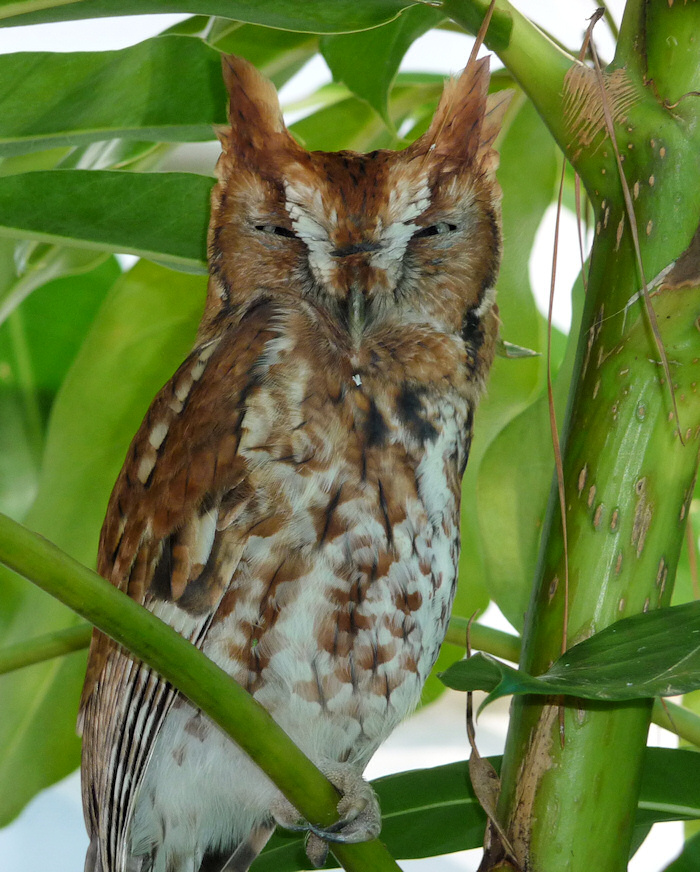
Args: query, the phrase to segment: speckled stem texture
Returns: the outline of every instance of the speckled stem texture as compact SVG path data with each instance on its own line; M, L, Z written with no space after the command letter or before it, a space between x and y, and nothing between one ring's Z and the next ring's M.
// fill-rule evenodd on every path
M620 618L668 604L697 470L700 435L700 235L695 235L700 221L700 99L682 95L700 88L700 3L629 2L616 58L604 76L620 154L634 206L643 266L671 372L679 420L645 308L640 274L611 139L605 130L604 110L594 72L575 66L566 78L561 102L569 134L566 150L581 175L595 209L596 226L588 289L563 439L569 577L567 645L572 645ZM548 706L526 696L515 701L504 761L499 812L521 868L533 872L620 872L627 867L642 758L652 701L619 705L553 700ZM524 631L523 668L537 675L561 654L565 606L565 565L558 493L552 492L536 582ZM499 868L504 854L495 845L485 858L482 870Z

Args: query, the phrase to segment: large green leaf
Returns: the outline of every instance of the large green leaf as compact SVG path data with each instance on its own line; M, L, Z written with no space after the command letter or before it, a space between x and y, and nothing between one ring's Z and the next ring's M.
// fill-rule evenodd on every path
M535 677L481 653L452 665L441 677L448 686L461 691L484 690L489 692L488 702L509 694L565 695L595 700L618 701L682 694L700 688L700 601L661 609L621 620L567 650L545 673Z
M292 125L291 132L308 150L318 150L331 151L347 148L357 151L366 151L378 137L386 137L379 147L387 147L392 141L383 123L365 102L353 97L349 97L324 106L317 111Z
M226 93L221 74L220 54L201 40L183 36L162 36L119 51L62 53L20 52L0 56L0 80L15 83L0 96L0 156L67 145L121 138L161 141L196 141L214 139L213 125L226 123Z
M415 40L429 29L438 25L444 16L440 9L420 5L407 10L399 17L381 27L359 33L324 37L320 44L322 53L336 80L341 81L355 94L369 103L388 125L392 124L388 109L388 96L400 64L406 51Z
M489 441L488 451L480 467L476 501L479 531L488 591L513 626L522 629L539 542L539 528L551 482L551 441L546 400L544 394L546 371L546 322L536 309L529 282L527 266L537 230L556 190L558 157L554 141L528 101L518 113L500 147L501 159L499 178L504 193L503 208L504 256L498 283L498 299L502 338L543 354L538 358L514 361L496 358L483 411L490 417L492 398L499 417L498 435ZM568 373L571 369L576 342L575 330L568 340L554 328L552 357L554 374L561 363L561 375L556 396L557 403L564 398Z
M397 148L403 145L365 101L352 96L346 87L337 82L319 88L312 96L289 108L315 108L314 112L291 127L292 134L309 150L326 150L349 149L362 152L382 148ZM389 102L389 114L393 127L398 127L405 119L412 120L417 116L431 115L442 89L442 78L434 76L400 76L391 94ZM409 140L420 134L420 130L414 130L408 136Z
M477 488L478 517L484 556L489 575L489 590L504 614L516 628L521 629L528 604L539 551L540 537L551 487L554 464L548 396L544 393L507 424L490 444L480 467ZM568 343L568 353L557 375L554 391L554 405L559 421L564 410L576 343L572 336ZM553 331L553 358L567 341L557 331Z
M18 519L24 517L35 495L47 414L54 396L88 325L108 288L120 272L116 262L104 263L106 255L74 249L58 249L48 246L35 246L0 238L0 509ZM70 279L50 281L53 277L73 273ZM90 269L101 262L105 266L97 270ZM24 299L33 292L37 298ZM25 300L20 312L15 310Z
M0 55L0 79L15 83L0 96L0 157L50 148L118 138L169 142L214 140L214 125L226 123L227 97L221 73L221 50L247 57L280 86L314 53L317 43L316 37L225 21L217 28L207 30L208 38L215 41L218 51L202 39L186 35L163 35L119 51L58 53L38 52Z
M0 235L19 237L115 252L136 254L185 271L205 272L206 267L206 233L209 210L209 195L214 180L200 175L181 173L137 173L79 170L55 170L0 177Z
M94 565L99 530L110 491L132 437L153 395L172 373L191 347L204 296L205 278L178 273L141 261L131 272L119 279L103 304L55 402L50 422L38 496L26 522L87 565ZM84 654L77 654L0 677L0 825L11 819L36 792L71 771L77 765L79 745L75 736L76 706L84 668ZM73 613L29 584L20 588L9 573L1 572L0 593L7 589L15 596L11 602L3 600L3 612L11 607L11 618L0 639L5 646L77 623Z
M434 768L405 772L378 779L373 782L382 810L382 838L393 857L401 860L428 857L482 846L486 817L473 792L466 760ZM646 750L636 823L641 838L654 822L700 818L700 755L690 751L650 748ZM308 868L301 837L278 831L253 867L254 872L288 872ZM500 758L489 758L496 769L500 769ZM672 872L685 872L686 866Z
M545 209L551 200L556 171L555 147L545 128L530 105L516 95L515 112L500 142L501 161L499 179L503 189L503 220L504 254L497 285L502 338L526 347L540 350L543 336L542 325L523 266ZM492 368L486 393L476 413L474 438L462 490L462 543L458 589L453 612L469 618L475 606L483 607L486 588L503 609L503 600L496 597L496 591L505 590L505 599L509 596L506 579L494 578L491 567L485 559L484 538L494 536L503 542L504 530L500 520L495 528L485 528L477 509L477 482L480 478L482 461L489 446L505 426L540 388L542 381L542 362L540 358L510 360L497 357ZM532 143L532 150L526 171L522 141ZM521 184L525 172L529 177L528 185ZM513 615L505 608L504 613L513 621Z
M203 38L220 52L236 54L245 58L251 62L279 88L293 76L318 50L318 38L314 35L301 32L294 32L231 21L226 19L216 19L212 22L211 18L198 16L187 20L169 31L167 33L182 31L199 23Z
M328 0L261 0L72 0L0 0L0 25L19 25L120 15L175 12L217 16L287 30L321 33L338 33L351 32L377 26L396 17L404 8L414 5L412 0Z
M59 277L40 286L24 301L21 312L28 345L27 349L35 385L43 411L47 412L93 320L108 291L122 273L115 258L95 258L95 252L88 252L92 256L74 264L76 272L71 274L69 258L61 256L69 251L86 254L77 249L65 250L57 254L68 275ZM0 329L0 358L6 348L9 360L13 350L3 344L4 324ZM78 263L92 263L92 270L79 271Z

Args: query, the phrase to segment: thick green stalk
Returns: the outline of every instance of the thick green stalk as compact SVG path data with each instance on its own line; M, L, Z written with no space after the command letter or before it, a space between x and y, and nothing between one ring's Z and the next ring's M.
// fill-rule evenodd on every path
M662 54L665 82L691 82L700 64L700 4L669 8L665 0L652 0L643 7L631 4L615 66L625 70L614 89L608 77L608 101L635 211L642 260L672 376L679 421L640 291L642 286L612 144L603 127L601 97L592 91L569 118L570 134L578 138L577 165L596 210L596 235L574 376L562 441L568 538L568 592L558 494L552 492L537 577L523 637L522 668L536 674L545 670L561 651L563 633L567 647L623 617L668 604L697 469L700 428L700 397L697 391L700 312L700 260L689 247L700 222L700 113L697 102L685 101L682 113L662 105L645 60ZM574 703L546 705L527 697L514 701L503 767L499 813L522 867L537 872L619 872L626 869L644 747L652 701L621 705ZM659 282L651 281L686 252L687 281L681 283L678 269ZM495 850L482 868L496 869L501 858ZM652 47L665 41L678 47L670 55ZM632 21L641 21L642 29L632 38ZM622 48L636 53L627 66Z
M45 590L153 667L230 735L236 742L276 784L306 819L324 828L337 820L338 795L334 787L299 749L259 703L200 651L171 628L101 578L43 538L0 514L0 562ZM333 853L348 872L394 871L399 868L379 840L356 845L333 846Z

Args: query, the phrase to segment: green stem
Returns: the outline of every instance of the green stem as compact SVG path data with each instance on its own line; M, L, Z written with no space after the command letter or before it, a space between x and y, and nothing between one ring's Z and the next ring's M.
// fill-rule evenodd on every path
M640 43L645 34L644 22L645 8L647 0L627 0L621 24L616 47L615 66L626 66L630 71L634 71L636 77L643 78L646 66L644 61L646 50L646 46Z
M42 417L38 399L36 383L24 323L23 312L15 311L8 319L8 324L15 363L17 382L22 400L28 440L34 461L38 464L41 458L43 437Z
M467 629L469 628L470 647L483 651L514 663L518 662L520 654L520 640L517 636L474 622L469 626L469 620L463 617L453 616L450 620L445 641L465 648Z
M321 827L328 827L337 820L338 795L334 787L297 747L263 707L221 669L175 631L99 576L70 557L42 537L0 514L0 561L62 602L155 669L222 728L260 767L307 820ZM399 868L382 843L376 840L356 845L333 845L333 853L348 872L383 870L396 872Z
M636 226L646 278L654 290L652 302L671 369L684 442L680 441L669 389L639 293L642 283L610 140L603 131L581 142L580 165L596 211L596 235L567 418L562 437L568 554L564 552L557 493L550 499L536 584L525 625L521 667L535 675L545 670L561 650L625 616L668 604L697 470L700 401L696 392L700 277L697 268L655 287L652 279L679 260L695 265L691 243L700 219L698 128L698 105L686 100L687 119L673 116L658 101L649 83L628 69L630 108L616 126L628 184L633 193ZM652 701L601 707L594 704L523 697L514 701L503 765L498 817L515 845L519 864L536 872L586 872L591 869L626 870ZM660 0L649 0L643 8L666 20L631 37L629 18L624 35L629 45L649 51L650 41L676 44L678 12ZM700 25L700 4L694 3L683 12L685 41L667 61L666 80L674 78L673 59L682 80L691 81L690 54L697 70L698 42L690 38L688 9Z
M85 649L89 645L92 629L91 625L81 624L80 625L49 633L36 638L0 649L0 675L9 672L51 659Z
M652 715L652 721L659 726L675 734L700 748L700 716L685 708L669 701L657 699L654 703Z

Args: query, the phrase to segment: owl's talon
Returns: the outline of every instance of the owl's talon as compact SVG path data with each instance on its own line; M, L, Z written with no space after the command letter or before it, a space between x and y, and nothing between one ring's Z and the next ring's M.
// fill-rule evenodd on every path
M318 827L312 824L308 824L306 828L309 832L325 842L341 844L353 844L363 842L375 837L374 835L368 835L364 830L359 833L347 829L353 821L344 820L340 820L326 828Z
M280 798L273 808L273 816L279 825L293 832L307 832L306 850L307 856L315 868L321 868L325 863L327 856L329 843L340 844L353 844L370 840L378 836L381 828L381 814L376 796L372 788L361 776L355 767L337 765L333 768L321 767L325 774L342 795L336 807L341 819L324 828L302 820L298 812L286 799Z

